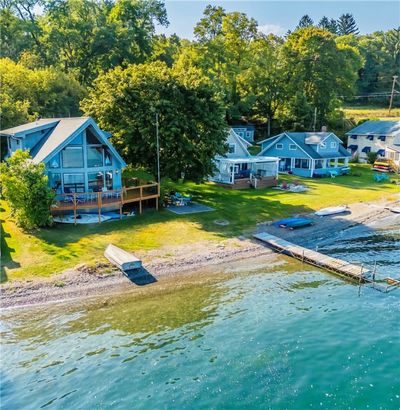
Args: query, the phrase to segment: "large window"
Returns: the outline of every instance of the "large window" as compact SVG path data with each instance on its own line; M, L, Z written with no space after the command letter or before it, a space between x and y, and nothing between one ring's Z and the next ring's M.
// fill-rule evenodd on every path
M97 172L93 173L88 173L88 187L90 192L101 192L104 185L104 177L103 172Z
M61 179L61 174L59 173L51 173L51 171L48 175L49 183L50 187L56 191L58 193L62 192L61 191L61 184L62 186Z
M111 153L108 148L104 148L104 161L106 166L112 165L112 157Z
M305 169L309 169L309 159L304 159L296 158L295 161L295 168Z
M68 146L62 150L62 163L64 168L83 168L84 164L83 163L83 148L79 146Z
M88 146L87 149L87 165L89 168L96 167L101 167L104 165L103 162L103 150L102 146Z
M228 151L230 154L234 154L235 152L236 145L234 144L229 144Z
M65 193L78 192L84 192L85 188L84 183L84 174L78 173L72 173L68 174L64 174L63 176L64 184L64 191Z

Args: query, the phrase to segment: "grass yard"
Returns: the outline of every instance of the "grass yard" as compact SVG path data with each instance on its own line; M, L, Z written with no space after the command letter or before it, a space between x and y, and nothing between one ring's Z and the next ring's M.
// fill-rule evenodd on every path
M391 110L391 115L389 116L388 108L377 107L367 106L357 106L355 107L346 107L342 110L346 113L346 118L353 119L357 122L364 119L370 119L391 120L396 121L400 120L400 108L396 108Z
M39 276L47 276L75 266L80 263L93 263L102 259L103 252L107 244L111 243L131 251L156 249L168 245L178 245L212 240L217 241L241 234L249 234L254 228L256 223L304 212L309 212L331 205L392 198L400 191L400 187L390 183L378 184L373 181L372 172L367 166L353 165L353 176L344 176L333 179L300 179L311 189L304 193L291 193L272 189L258 190L229 190L210 183L204 184L185 183L174 185L177 190L193 194L195 200L215 208L214 212L180 216L171 213L165 210L158 212L149 210L140 216L124 220L91 225L59 225L30 234L23 232L10 220L7 206L3 203L2 216L2 281L25 278L30 279ZM231 222L226 226L220 226L213 223L217 219L225 219ZM280 179L293 181L296 177L286 176ZM391 175L391 179L399 178Z

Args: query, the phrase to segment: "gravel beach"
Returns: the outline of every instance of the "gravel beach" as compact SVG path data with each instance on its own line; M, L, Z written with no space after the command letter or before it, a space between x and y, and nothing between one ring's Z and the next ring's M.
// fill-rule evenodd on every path
M1 285L1 307L5 308L26 306L79 299L94 296L108 295L112 293L137 289L138 291L169 278L174 277L178 280L183 275L193 274L203 268L221 265L240 260L262 257L265 263L276 260L276 254L259 242L251 239L251 234L246 237L238 237L219 242L203 242L195 245L164 248L136 254L143 262L143 269L128 276L106 263L99 263L93 267L82 264L48 278L31 281L15 281ZM313 219L315 223L312 227L291 231L272 225L272 221L266 221L257 225L255 232L265 231L306 247L314 247L338 236L344 231L358 225L362 225L375 229L400 226L400 215L390 211L391 207L399 204L381 201L373 203L358 203L350 205L348 212L334 216L318 217L313 214L302 215Z

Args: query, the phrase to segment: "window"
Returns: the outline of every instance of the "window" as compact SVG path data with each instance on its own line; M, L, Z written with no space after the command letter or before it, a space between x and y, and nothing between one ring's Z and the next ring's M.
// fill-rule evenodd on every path
M49 162L48 165L48 167L53 169L56 168L60 168L60 154L56 154Z
M328 165L331 169L332 168L336 166L336 162L335 159L330 159Z
M322 143L321 141L320 146L322 149L326 148L326 145L323 141Z
M64 168L83 168L84 164L83 163L83 148L78 146L68 146L62 150L62 163Z
M113 188L113 174L112 170L110 170L105 172L105 183L107 190L112 190Z
M84 192L84 174L78 173L72 173L68 174L64 174L63 176L64 184L64 191L65 193L78 192Z
M372 135L368 135L367 138L368 140L373 141L374 140L374 136Z
M319 169L323 168L323 160L315 160L315 169Z
M88 173L88 187L90 192L100 192L102 189L104 185L104 176L102 172L96 172L94 173Z
M353 139L357 139L357 135L351 135L352 140Z
M90 127L86 129L86 136L87 144L101 145L102 144L99 140L94 134L92 129Z
M230 154L234 154L235 152L236 145L234 144L229 144L228 153Z
M247 137L251 137L251 131L246 131L246 135Z
M384 135L382 135L378 137L381 141L386 141L386 136Z
M282 143L278 143L277 145L276 143L276 149L278 150L282 150L283 148L283 144Z
M104 162L106 166L112 165L112 157L111 153L108 148L104 148Z
M49 173L48 176L49 184L51 188L57 192L61 192L61 174L59 173Z
M337 148L337 142L331 142L330 147L333 148Z
M290 144L289 146L289 150L297 150L297 146L294 144Z
M92 167L102 167L103 165L103 150L102 146L88 146L87 149L87 166L91 168Z
M305 169L309 169L309 159L304 159L296 158L295 161L295 168Z

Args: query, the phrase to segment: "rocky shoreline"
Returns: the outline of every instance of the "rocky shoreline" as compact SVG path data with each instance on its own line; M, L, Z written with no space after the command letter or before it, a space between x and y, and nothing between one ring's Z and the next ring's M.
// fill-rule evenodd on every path
M219 242L207 242L194 245L188 245L144 252L139 256L143 261L144 268L140 271L127 276L107 263L99 263L95 266L79 265L73 268L47 278L36 279L32 281L14 281L1 286L1 308L18 307L73 300L94 296L108 295L112 293L143 288L152 284L174 276L178 278L183 275L192 274L205 267L222 265L231 262L263 256L266 262L275 258L273 252L260 243L251 239L243 237L239 237ZM400 214L393 214L389 208L395 204L383 201L378 203L359 203L350 205L348 213L326 217L317 217L313 214L303 215L311 218L316 222L313 226L306 229L291 231L279 228L268 221L257 225L256 232L265 231L306 247L314 247L338 236L344 231L353 227L361 225L370 229L375 229L400 226Z

